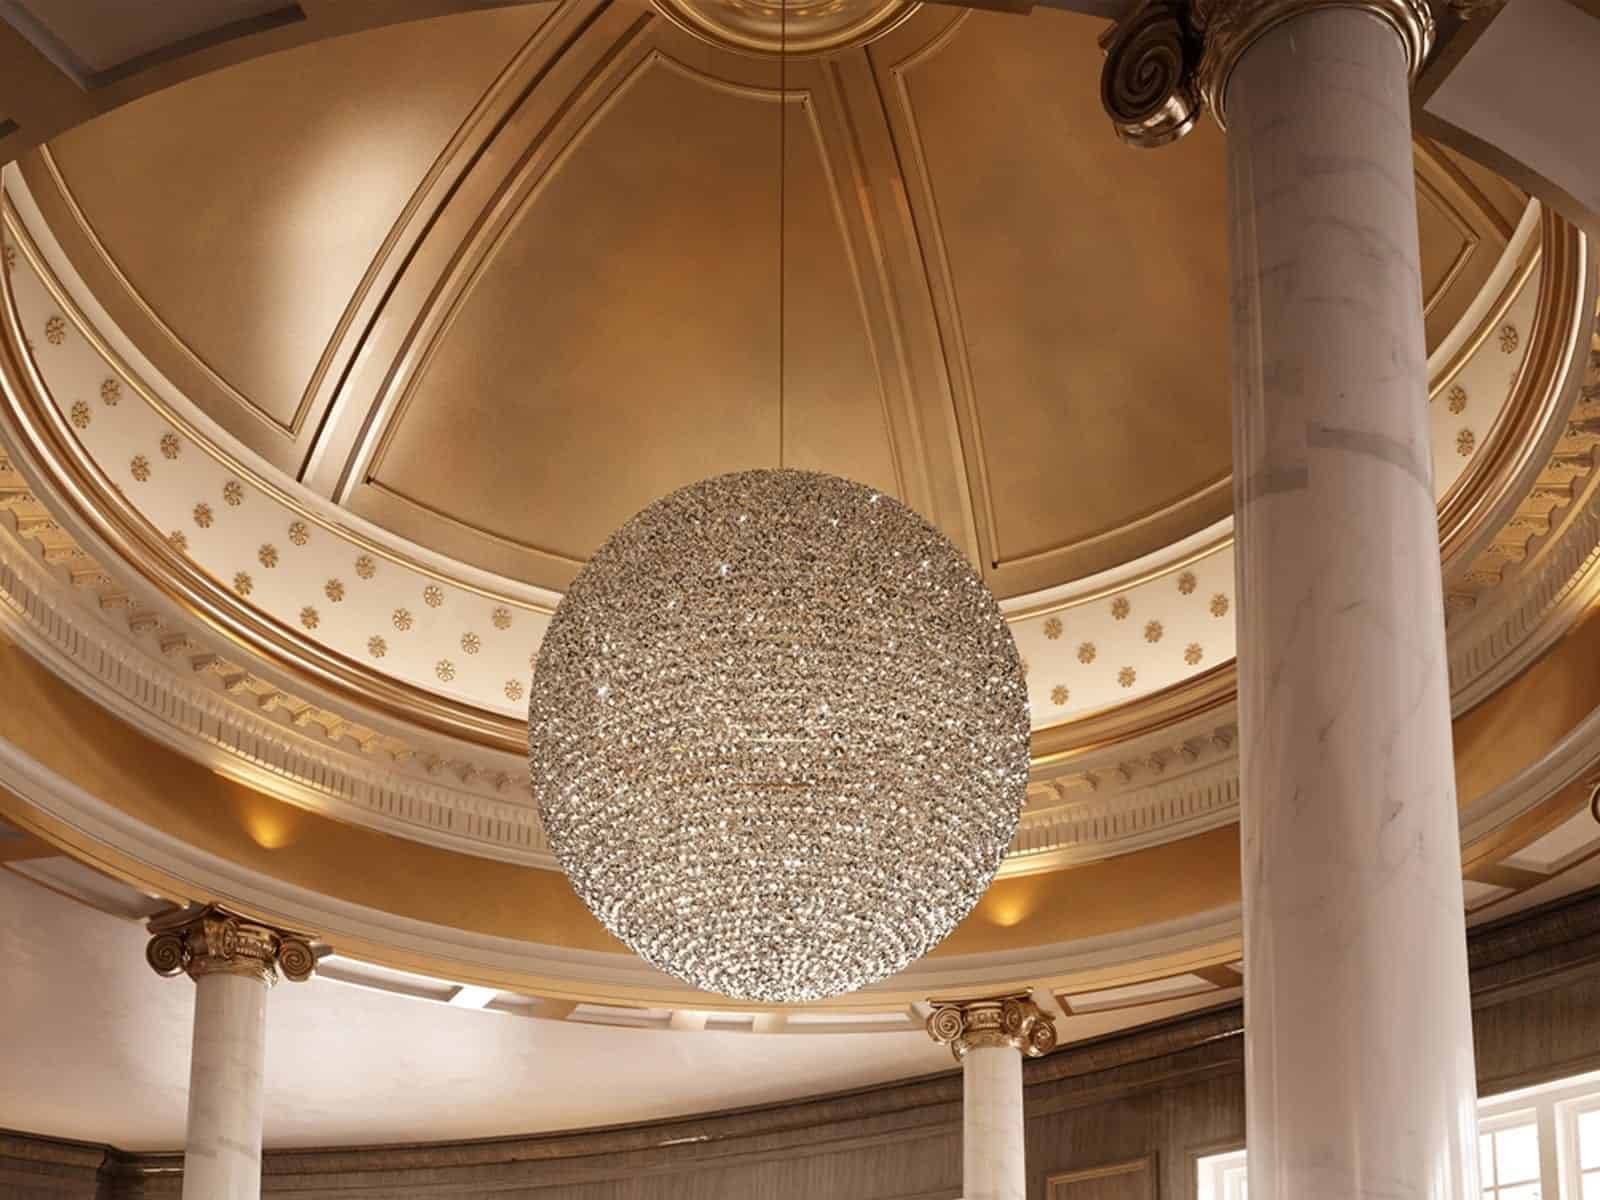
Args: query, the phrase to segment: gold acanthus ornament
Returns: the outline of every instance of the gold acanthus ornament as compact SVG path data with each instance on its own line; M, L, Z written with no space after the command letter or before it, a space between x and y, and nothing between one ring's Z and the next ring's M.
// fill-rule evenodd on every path
M1325 9L1353 9L1370 14L1395 31L1405 55L1409 77L1416 80L1435 42L1435 23L1428 0L1146 0L1104 33L1099 42L1106 55L1101 88L1102 103L1120 139L1143 149L1165 145L1189 133L1206 109L1225 130L1227 89L1232 72L1252 43L1277 26L1301 15Z
M207 974L228 973L259 980L271 987L280 973L290 981L303 982L315 972L316 956L308 938L241 918L213 904L202 907L177 910L151 919L147 927L152 936L145 951L148 964L162 977L186 973L195 981Z
M1026 993L1008 996L953 1002L936 1002L926 1024L927 1033L936 1043L949 1045L956 1060L961 1061L970 1050L980 1048L1012 1048L1030 1057L1040 1057L1055 1048L1057 1039L1053 1016L1041 1009Z

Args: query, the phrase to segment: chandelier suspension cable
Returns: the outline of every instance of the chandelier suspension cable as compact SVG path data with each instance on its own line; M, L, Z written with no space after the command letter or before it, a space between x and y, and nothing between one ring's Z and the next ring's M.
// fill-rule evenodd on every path
M784 468L785 370L786 263L786 82L787 47L786 43L787 13L787 0L779 0L780 16L779 79L779 102L777 106L779 125L779 215L778 330L778 468Z

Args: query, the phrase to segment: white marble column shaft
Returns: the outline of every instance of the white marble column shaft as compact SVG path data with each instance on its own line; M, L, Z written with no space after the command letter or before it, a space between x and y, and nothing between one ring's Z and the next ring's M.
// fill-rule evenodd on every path
M1022 1071L1022 1053L1012 1046L978 1046L966 1051L963 1061L963 1200L1026 1200L1026 1184Z
M1400 39L1379 19L1356 9L1327 7L1288 19L1245 49L1228 88L1235 338L1235 489L1238 559L1249 1186L1252 1200L1476 1200L1475 1093L1435 502L1432 485L1408 83Z
M267 982L263 977L217 971L202 975L195 980L195 1007L182 1200L257 1200L261 1192L261 1161Z

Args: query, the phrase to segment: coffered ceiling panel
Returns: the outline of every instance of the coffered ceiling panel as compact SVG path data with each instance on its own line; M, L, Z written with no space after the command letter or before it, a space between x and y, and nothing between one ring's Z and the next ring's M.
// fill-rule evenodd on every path
M355 506L402 504L439 520L427 541L451 545L451 527L530 553L541 584L560 586L617 525L660 495L710 474L778 464L780 451L779 344L779 125L775 91L759 81L706 72L652 48L605 86L612 89L563 136L567 139L467 291L386 432ZM855 187L837 178L815 105L793 91L787 104L786 380L781 449L786 465L836 471L899 494L896 452L845 215Z
M1222 138L1208 125L1160 154L1131 153L1108 130L1094 88L1063 84L1098 75L1100 21L1054 12L1025 22L980 11L929 43L899 31L870 49L893 123L943 328L991 583L1010 593L1126 561L1221 518L1229 512L1228 345L1225 176Z
M1429 348L1437 347L1458 324L1472 300L1482 292L1513 233L1527 201L1514 187L1430 142L1419 140L1416 146L1416 181L1425 322Z
M482 95L550 11L542 5L450 18L333 40L253 61L152 95L56 139L36 177L52 162L59 174L57 203L76 212L79 238L69 245L77 264L100 283L96 291L161 368L232 432L279 464L298 470L294 440L308 419L330 347L406 205Z
M1098 72L1100 21L1067 12L1040 12L1025 22L980 10L930 37L926 24L908 25L869 49L895 135L945 343L978 530L992 587L1008 596L1125 563L1230 513L1225 142L1211 123L1159 154L1129 154L1105 126L1095 89L1061 85ZM1417 153L1422 270L1430 346L1446 338L1487 282L1520 216L1525 197L1491 174L1419 141Z

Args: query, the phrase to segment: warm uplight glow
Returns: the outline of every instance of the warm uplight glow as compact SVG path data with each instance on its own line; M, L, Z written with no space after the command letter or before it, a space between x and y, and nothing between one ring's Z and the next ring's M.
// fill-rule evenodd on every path
M281 849L295 842L299 836L298 822L291 813L279 806L270 809L263 807L250 807L241 814L241 823L251 840L264 849L271 850Z
M979 915L991 924L1007 928L1017 925L1030 915L1032 907L1025 898L1013 894L997 899L992 902L986 901L979 906Z

